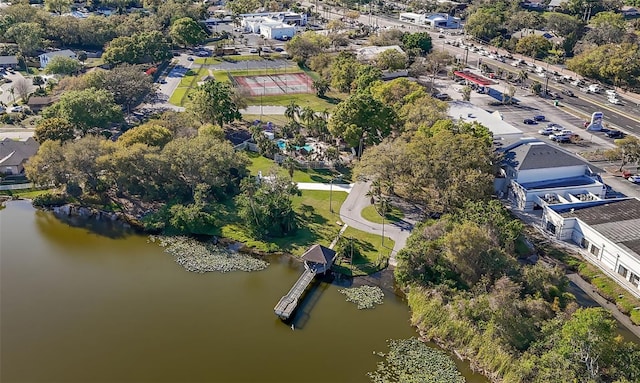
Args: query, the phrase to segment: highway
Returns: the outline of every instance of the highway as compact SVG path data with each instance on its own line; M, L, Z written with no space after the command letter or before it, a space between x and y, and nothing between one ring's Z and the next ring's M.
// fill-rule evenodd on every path
M640 100L633 101L622 94L617 95L624 105L614 105L608 102L605 94L595 94L582 92L577 87L567 83L559 84L549 79L548 86L549 90L559 92L564 88L570 89L576 97L563 96L559 101L567 107L574 110L574 114L582 115L582 119L596 111L603 111L605 123L606 123L625 132L640 136ZM479 59L490 67L497 68L516 74L522 69L527 70L526 66L515 67L511 65L512 60L505 60L505 63L490 59L479 54L446 43L447 40L453 41L463 37L448 35L444 38L439 38L440 33L423 27L407 23L381 15L364 15L360 16L358 21L365 25L372 25L380 27L397 28L407 31L426 31L431 34L434 50L445 50L455 57L463 58L467 57L467 64L471 66L477 65ZM330 11L319 5L317 11L323 16L330 19L335 19L343 17L342 13L337 12L333 6ZM529 73L528 81L538 81L544 86L547 79L539 77L536 73ZM533 61L538 65L549 68L548 64L540 61ZM316 5L313 2L303 2L304 6ZM561 69L559 74L564 75L566 71ZM524 60L531 62L530 58Z

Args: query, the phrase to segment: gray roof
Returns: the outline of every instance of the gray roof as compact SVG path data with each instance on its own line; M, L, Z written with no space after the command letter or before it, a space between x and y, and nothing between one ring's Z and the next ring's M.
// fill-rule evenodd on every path
M68 50L60 50L48 52L44 53L39 56L47 56L50 58L58 56L70 57L74 57L76 56L75 52L72 51L67 49Z
M617 200L602 204L583 208L575 208L572 210L561 212L560 215L566 218L575 217L587 224L608 239L635 254L635 257L640 259L640 199L634 198Z
M27 138L29 139L19 141L6 138L0 142L0 167L11 166L18 166L37 153L40 144L31 137Z
M537 142L525 142L505 152L504 162L518 170L524 170L554 168L581 165L589 166L592 170L596 168L591 166L585 161L555 146L550 145L544 142L539 141Z
M315 244L305 252L302 256L304 260L316 263L323 264L331 263L335 257L336 253L334 250L328 248L318 244Z
M17 57L14 55L12 56L0 56L0 65L17 65L18 63Z

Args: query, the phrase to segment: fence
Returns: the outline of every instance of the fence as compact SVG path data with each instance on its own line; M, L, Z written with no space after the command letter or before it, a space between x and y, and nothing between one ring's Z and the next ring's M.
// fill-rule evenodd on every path
M0 185L0 191L13 190L18 190L29 189L34 187L33 183L23 183L21 184L16 184Z

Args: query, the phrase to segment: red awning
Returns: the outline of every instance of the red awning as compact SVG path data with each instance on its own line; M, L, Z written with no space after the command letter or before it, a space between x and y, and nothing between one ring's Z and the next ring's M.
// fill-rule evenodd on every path
M465 79L481 86L488 86L494 84L494 82L489 79L486 78L467 71L456 71L453 73L457 76Z

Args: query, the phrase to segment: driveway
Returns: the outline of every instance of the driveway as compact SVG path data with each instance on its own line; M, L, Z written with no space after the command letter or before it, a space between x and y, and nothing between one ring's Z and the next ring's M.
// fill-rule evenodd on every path
M364 219L361 215L361 211L366 207L370 205L370 199L365 195L369 191L370 183L358 182L352 187L351 191L341 207L340 211L340 215L342 222L356 229L378 235L383 235L393 239L395 243L390 255L389 264L393 266L397 266L396 256L399 251L404 248L416 222L415 220L407 217L400 221L383 225L371 222Z
M153 102L148 102L139 106L140 109L168 110L183 111L186 109L170 104L168 101L171 96L180 83L182 79L192 66L194 62L188 60L189 55L185 54L182 54L173 58L172 64L157 78L159 79L158 88Z
M14 98L9 90L14 87L18 81L25 81L28 85L29 93L35 91L38 87L33 85L31 78L25 78L22 74L18 72L13 73L7 73L3 76L13 82L2 84L0 87L1 92L0 97L0 101L6 105L10 105L14 103ZM20 98L16 91L15 96L15 103L21 99Z

